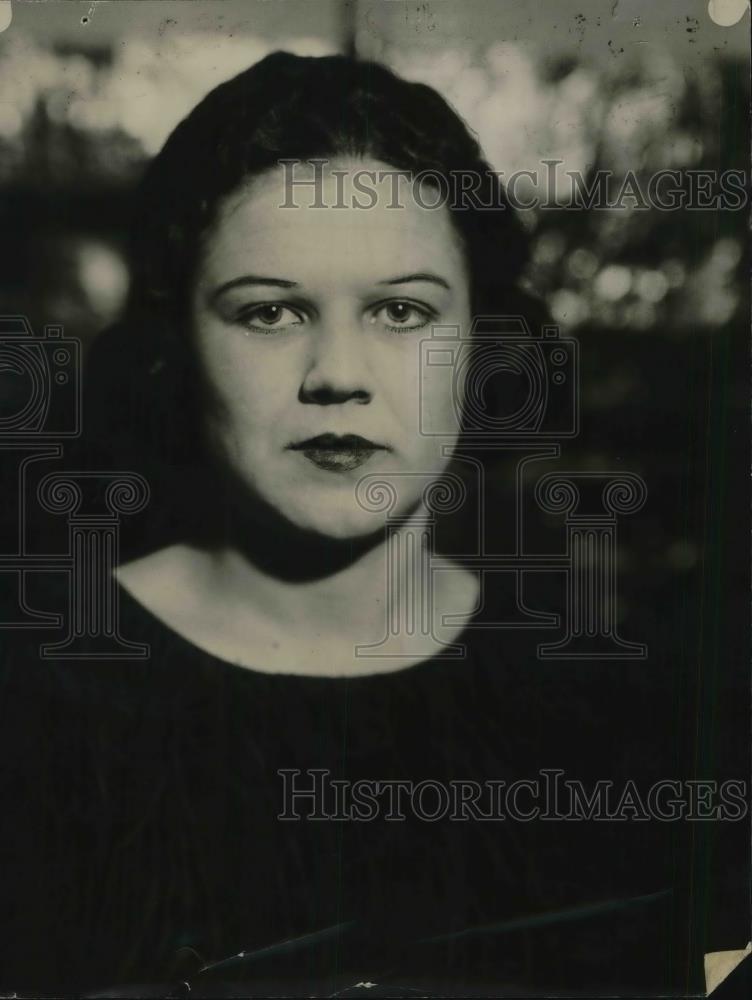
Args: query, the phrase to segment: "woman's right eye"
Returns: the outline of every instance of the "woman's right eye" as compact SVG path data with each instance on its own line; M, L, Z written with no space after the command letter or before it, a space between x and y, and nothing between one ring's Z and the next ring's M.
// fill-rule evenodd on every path
M270 334L299 325L303 322L302 316L291 308L280 303L263 303L244 310L238 315L238 320L248 331Z

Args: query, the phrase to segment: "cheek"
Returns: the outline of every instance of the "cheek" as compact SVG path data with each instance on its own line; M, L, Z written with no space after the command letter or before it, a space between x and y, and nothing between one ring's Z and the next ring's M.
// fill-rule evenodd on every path
M435 441L442 439L445 444L459 433L464 397L464 387L461 375L453 365L433 365L425 365L420 382L420 394L419 415L421 435Z
M211 408L216 428L248 435L248 443L265 430L279 426L280 413L285 409L284 403L292 389L286 383L289 379L289 366L261 363L243 343L239 347L207 339L199 348L199 354L210 399L215 403Z
M389 407L398 419L403 436L403 445L415 454L432 454L442 445L452 442L459 433L465 393L464 373L466 356L464 348L458 352L452 344L448 349L428 336L413 343L401 351L388 372L389 378L382 381L388 387Z

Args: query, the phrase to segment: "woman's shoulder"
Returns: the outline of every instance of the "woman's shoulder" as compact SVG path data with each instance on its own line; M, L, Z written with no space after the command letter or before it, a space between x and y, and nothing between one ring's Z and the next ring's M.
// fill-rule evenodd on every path
M238 588L229 583L215 553L184 543L163 548L119 567L115 575L129 602L136 602L164 627L207 657L245 669L249 673L301 678L360 679L367 677L406 676L405 670L464 654L467 636L464 621L478 619L478 586L476 576L449 560L437 561L436 583L431 592L432 609L431 628L425 635L412 629L389 631L386 609L382 609L384 641L375 643L344 624L348 616L343 608L342 628L333 633L313 622L294 623L284 605L283 587L257 595L246 578Z
M28 615L24 628L17 625L0 629L0 715L7 724L3 732L36 726L53 734L59 720L66 719L69 725L87 716L111 723L118 714L138 715L147 703L154 704L160 691L166 696L174 684L178 659L190 676L190 650L179 649L168 630L120 586L103 588L103 593L89 596L72 591L70 580L62 573L39 578L26 590L27 611L32 608L36 621ZM18 601L10 593L0 596L7 610L6 620L11 620ZM92 608L77 608L76 600L91 600Z
M191 583L197 571L197 561L193 550L187 545L175 543L148 553L118 566L114 572L115 579L138 603L154 612L158 617L174 618L186 615L186 607L195 603L190 600L192 593Z

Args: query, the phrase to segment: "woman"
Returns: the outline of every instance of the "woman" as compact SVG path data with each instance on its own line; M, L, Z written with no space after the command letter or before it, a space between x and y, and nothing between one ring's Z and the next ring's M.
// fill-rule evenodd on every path
M629 685L613 664L561 672L531 660L532 646L494 630L494 595L458 560L419 551L431 534L431 488L443 480L463 499L461 463L452 453L461 434L463 380L421 363L421 342L440 326L468 333L477 314L529 312L516 286L525 258L524 233L462 121L432 89L400 80L383 67L342 57L304 59L277 52L212 92L176 129L147 172L141 191L129 305L121 329L104 336L89 365L91 455L114 454L120 468L142 467L154 491L148 541L117 568L122 635L150 646L148 661L29 663L24 643L6 655L4 716L10 789L22 804L5 846L4 988L162 995L169 989L259 996L347 994L489 996L552 991L677 991L698 977L697 959L676 929L684 870L653 825L532 823L522 795L515 821L473 796L476 781L489 797L554 767L588 780L622 774L631 740L643 750L640 777L659 773L663 737L642 729L643 678ZM501 206L495 212L443 201L441 178L479 177L478 202Z

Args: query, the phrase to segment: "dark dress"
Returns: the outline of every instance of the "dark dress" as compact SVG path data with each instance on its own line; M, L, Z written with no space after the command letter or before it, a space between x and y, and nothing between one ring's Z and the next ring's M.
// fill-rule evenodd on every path
M628 778L643 792L655 779L682 778L682 743L672 722L670 695L651 662L541 662L532 640L512 631L474 628L465 631L466 659L434 659L391 673L342 678L266 674L218 660L173 632L120 588L122 635L151 646L147 660L40 660L35 650L48 634L6 633L1 678L2 793L0 991L55 994L308 996L351 995L521 996L570 991L579 995L681 995L703 991L702 954L709 944L692 915L691 824L650 820L556 819L567 803L534 798L535 786L518 786L516 818L505 795L514 781L578 780L589 795L599 779L613 782L617 800ZM411 795L391 789L392 819L383 795L347 799L357 781L412 781ZM470 782L492 782L473 806L456 805ZM316 780L325 790L316 819L306 791ZM549 818L522 819L536 804Z

